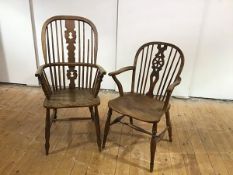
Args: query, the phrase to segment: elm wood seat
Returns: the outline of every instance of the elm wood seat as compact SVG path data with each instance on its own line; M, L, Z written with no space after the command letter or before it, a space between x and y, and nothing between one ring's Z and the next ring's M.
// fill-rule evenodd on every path
M115 82L118 88L120 96L114 99L109 101L108 105L109 107L104 133L102 148L105 148L108 133L111 125L118 123L124 124L138 131L142 132L151 136L150 149L150 170L152 173L154 166L154 161L157 142L161 141L166 131L168 131L169 139L172 142L172 129L169 110L170 108L170 98L174 89L181 81L180 75L184 64L184 57L182 51L176 46L172 44L161 42L150 42L141 46L137 52L134 61L134 65L122 68L114 72L109 73ZM131 93L126 93L123 90L123 86L116 76L127 71L132 71ZM133 120L136 120L153 124L151 132L144 129L134 124ZM157 132L157 125L164 114L166 118L166 128L158 134ZM120 113L121 115L113 120L111 120L112 112L113 111ZM125 117L129 117L129 122L121 121Z
M51 95L50 99L47 99L47 97L44 101L44 107L49 108L60 108L79 107L93 106L97 106L100 104L100 100L98 96L96 97L92 94L90 89L81 89L77 88L75 89L67 89L58 91Z
M164 113L163 106L164 106L164 102L156 100L156 99L148 97L148 96L137 94L130 93L126 94L123 94L125 95L112 100L110 100L108 104L111 109L123 115L129 116L136 119L143 121L150 122L159 121ZM145 110L145 105L146 107L147 110Z
M60 121L67 120L77 120L90 119L94 121L97 139L98 150L101 151L101 146L100 129L98 107L100 102L98 94L103 76L106 74L105 70L100 66L96 64L98 45L98 34L95 25L89 20L85 18L77 16L54 16L46 21L43 25L41 39L42 37L42 45L44 60L45 64L40 66L35 74L38 78L41 84L45 97L44 106L46 109L45 134L45 145L46 155L48 155L49 151L50 128L53 122L60 120ZM75 108L78 107L88 107L90 112L90 117L68 118L58 118L57 113L59 108ZM50 115L50 110L54 111L52 115Z

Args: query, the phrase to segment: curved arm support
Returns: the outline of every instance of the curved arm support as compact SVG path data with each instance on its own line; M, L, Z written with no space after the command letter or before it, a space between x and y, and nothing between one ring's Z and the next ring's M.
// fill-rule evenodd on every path
M41 65L38 69L35 74L36 77L38 77L38 79L42 87L44 93L47 99L49 99L52 93L51 87L50 86L46 75L44 71L45 66L46 67L45 65Z
M116 84L118 88L120 96L123 96L124 92L123 93L123 88L121 83L116 76L117 75L127 71L132 70L134 71L135 70L135 66L126 66L128 67L124 67L116 71L112 72L108 74L110 77L111 75Z
M112 77L116 84L117 85L120 96L123 96L124 92L123 93L123 88L121 83L114 74L113 76L112 74Z
M168 86L167 91L171 91L172 92L175 87L180 84L181 80L180 76L179 78L178 76L177 80L176 80L171 84Z
M106 72L101 66L97 65L96 65L98 69L98 74L95 81L93 85L94 89L94 97L97 97L98 94L100 89L101 83L103 78L106 73Z
M175 87L180 84L181 80L181 79L179 76L173 83L169 85L166 91L166 95L165 102L163 108L164 110L168 110L167 109L169 105L169 103L171 96L171 95Z

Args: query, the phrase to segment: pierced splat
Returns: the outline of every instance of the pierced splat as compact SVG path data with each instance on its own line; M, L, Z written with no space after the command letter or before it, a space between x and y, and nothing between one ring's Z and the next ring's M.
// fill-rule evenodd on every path
M74 70L71 69L67 70L67 77L70 81L69 87L70 89L74 89L75 87L75 80L77 77L77 70Z
M68 37L70 40L73 39L72 32L69 32L69 36Z
M76 36L75 25L74 20L66 20L65 23L66 30L65 33L65 37L67 45L68 53L68 62L70 63L74 63L75 61L75 50ZM75 80L77 77L77 70L75 70L73 66L69 66L69 69L67 71L67 77L70 81L69 88L75 88Z
M167 46L165 45L162 46L160 43L157 47L158 48L158 52L155 56L152 61L152 72L150 76L150 84L149 91L145 94L152 97L153 97L153 91L156 84L159 78L159 73L162 68L164 64L164 51L167 50Z
M74 53L75 49L76 37L75 25L74 20L66 20L65 23L66 30L65 33L65 37L67 45L68 53L68 62L70 63L74 63L75 61L75 51Z

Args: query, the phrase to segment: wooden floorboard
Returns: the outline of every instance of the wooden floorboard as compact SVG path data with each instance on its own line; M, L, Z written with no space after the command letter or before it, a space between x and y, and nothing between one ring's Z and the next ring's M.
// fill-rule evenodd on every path
M186 100L176 99L172 99L171 116L173 128L173 143L166 141L168 137L166 133L164 141L158 142L155 163L155 169L153 173L149 172L150 153L149 149L150 137L120 124L113 125L110 130L105 149L99 154L96 143L96 137L94 125L92 121L57 122L51 127L50 152L49 156L45 156L44 147L44 129L45 111L42 105L44 97L41 88L12 85L0 85L0 175L7 175L85 175L147 175L151 174L172 175L204 175L208 174L219 175L228 175L233 174L233 102L226 101L199 99L190 99ZM106 118L107 110L107 102L118 95L114 92L100 91L101 104L99 109L100 115L101 132L103 135L103 130ZM89 110L84 108L79 109L63 109L58 111L58 117L90 117ZM136 124L150 131L151 125L135 121ZM165 125L165 119L163 118L158 127L160 131ZM113 117L118 116L114 112Z

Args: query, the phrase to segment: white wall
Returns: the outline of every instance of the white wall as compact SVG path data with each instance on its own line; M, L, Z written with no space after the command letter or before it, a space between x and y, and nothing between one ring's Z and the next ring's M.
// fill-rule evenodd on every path
M34 75L36 70L35 58L33 44L32 31L30 19L30 14L28 0L9 0L5 1L1 0L0 3L0 82L6 82L28 84L37 84L37 80Z
M203 97L225 99L233 99L233 0L210 0L212 1L207 1L204 13L203 20L202 29L200 35L200 39L196 63L195 62L195 67L191 85L190 96Z
M99 46L97 58L97 63L104 67L108 72L115 69L116 33L116 28L117 6L117 0L56 0L49 0L51 1L43 0L33 0L36 30L37 34L38 46L40 60L40 64L44 64L43 59L41 44L41 30L42 26L46 19L52 16L57 15L74 15L81 16L85 17L89 19L96 25L99 36ZM113 89L114 85L113 81L107 76L105 76L101 88L108 89Z
M133 0L120 0L119 7L118 37L117 46L117 68L133 64L133 59L138 48L144 43L150 41L164 41L173 43L183 50L185 57L185 65L182 74L182 84L175 89L174 95L186 97L191 96L226 99L233 99L233 47L233 1L227 0L172 0ZM129 82L131 74L128 73L119 77L123 82L125 90L130 90L130 84Z
M166 0L131 0L125 1L121 0L119 4L119 17L118 34L117 57L118 55L117 64L118 68L128 65L132 65L134 57L138 48L146 42L153 41L164 41L173 43L183 50L185 57L185 64L182 76L182 84L175 90L175 95L187 97L189 94L189 88L191 81L193 67L196 56L198 40L200 31L200 27L202 19L202 14L204 5L204 1L198 0L172 0L174 1ZM127 82L128 76L122 76L123 81ZM127 85L129 90L129 84L125 83L125 88Z
M98 63L104 67L108 72L115 70L115 66L118 68L125 66L132 65L135 54L138 48L144 43L150 41L164 41L173 43L180 47L183 51L186 59L184 70L182 74L182 84L176 89L174 94L178 96L189 97L187 96L227 99L233 99L233 28L233 0L126 0L119 0L118 21L118 26L116 26L117 21L117 0L52 0L48 1L44 0L33 0L37 42L39 52L40 64L43 64L40 38L41 28L45 20L54 15L78 15L86 17L92 20L96 26L99 34L99 42ZM37 85L37 80L34 76L36 66L30 17L29 0L0 0L0 82L22 83L32 85ZM114 82L107 75L104 79L102 88L111 89L115 88ZM130 74L121 76L125 89L129 91L130 83ZM116 48L116 31L118 28L117 43L117 51Z

